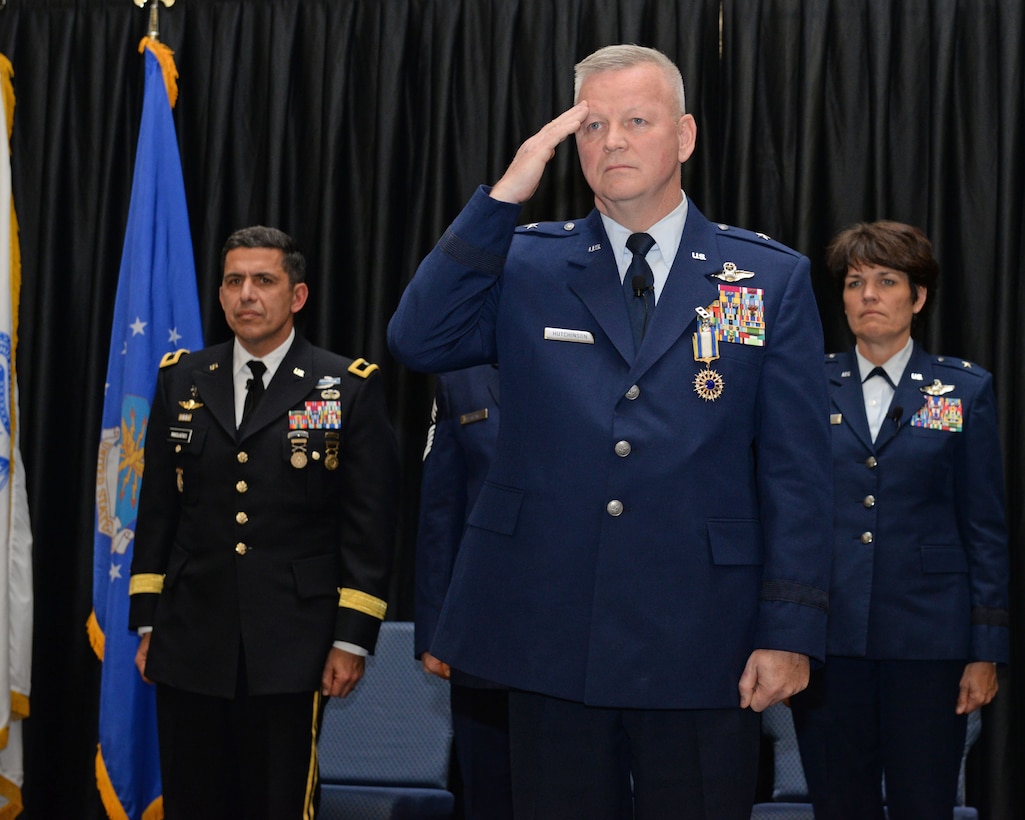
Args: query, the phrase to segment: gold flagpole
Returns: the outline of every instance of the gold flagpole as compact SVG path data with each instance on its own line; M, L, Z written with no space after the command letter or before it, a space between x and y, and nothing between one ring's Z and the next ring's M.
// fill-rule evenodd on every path
M158 14L159 4L157 0L149 0L149 5L150 15L148 36L155 41L159 41L159 18ZM148 0L132 0L139 8L143 8L146 4ZM174 0L159 0L166 7L170 7L174 4ZM0 0L4 5L7 0Z

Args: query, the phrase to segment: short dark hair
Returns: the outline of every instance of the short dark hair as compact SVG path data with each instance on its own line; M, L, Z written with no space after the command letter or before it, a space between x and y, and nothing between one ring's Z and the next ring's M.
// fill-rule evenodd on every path
M264 248L277 249L283 252L282 266L288 276L290 284L294 285L305 280L306 260L291 236L276 228L257 225L236 230L226 240L221 253L221 268L223 272L227 254L231 250L238 248Z
M918 298L918 287L924 288L931 297L938 287L939 265L933 254L931 242L922 231L913 226L895 221L882 220L870 223L858 223L842 231L833 238L826 251L827 266L837 288L842 294L848 269L872 265L882 266L904 273L908 276L913 301ZM930 299L926 303L926 309L934 301Z

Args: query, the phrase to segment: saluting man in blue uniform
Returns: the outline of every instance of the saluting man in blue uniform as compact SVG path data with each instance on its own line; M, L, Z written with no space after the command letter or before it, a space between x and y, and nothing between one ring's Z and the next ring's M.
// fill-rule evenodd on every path
M665 55L646 47L612 45L576 65L576 104L527 140L494 188L480 188L421 265L388 328L395 357L412 368L432 373L499 361L503 408L495 458L470 514L430 653L454 668L509 686L514 809L518 818L749 818L756 776L760 711L806 686L811 659L824 656L831 506L826 392L820 374L822 336L806 258L762 235L708 222L681 190L681 165L695 149L696 124L686 111L681 73ZM597 208L583 220L516 226L522 203L531 197L558 145L572 134Z

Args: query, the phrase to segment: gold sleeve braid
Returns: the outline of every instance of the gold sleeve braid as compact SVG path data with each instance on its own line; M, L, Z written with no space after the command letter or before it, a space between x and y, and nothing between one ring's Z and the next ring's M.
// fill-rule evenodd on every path
M146 593L161 593L163 588L164 580L164 575L152 573L144 573L131 576L130 580L129 591L130 596L132 595Z
M352 588L340 588L339 607L350 608L383 621L387 608L387 604L384 600Z

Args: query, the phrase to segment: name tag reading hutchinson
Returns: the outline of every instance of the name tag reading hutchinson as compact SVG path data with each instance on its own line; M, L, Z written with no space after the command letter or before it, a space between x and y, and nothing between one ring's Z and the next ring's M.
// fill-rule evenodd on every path
M561 328L545 327L544 332L544 339L549 340L571 342L589 344L594 344L594 338L590 331L582 330L577 330Z

